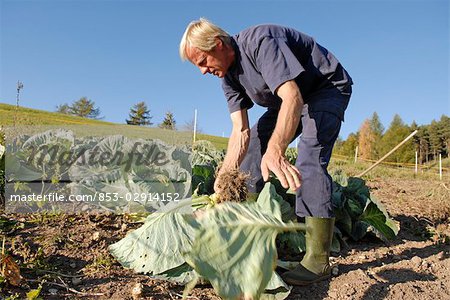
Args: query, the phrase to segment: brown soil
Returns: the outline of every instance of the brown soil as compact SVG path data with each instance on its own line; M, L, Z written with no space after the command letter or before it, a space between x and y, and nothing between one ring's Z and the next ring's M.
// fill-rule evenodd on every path
M331 259L337 265L340 272L329 280L306 287L294 287L289 299L450 299L450 207L450 194L447 186L439 182L429 182L417 180L390 180L378 179L369 183L373 194L384 203L388 211L402 225L398 237L387 245L375 239L370 238L357 242L348 241L349 246ZM126 269L117 263L108 252L107 246L124 237L127 232L141 226L128 216L100 215L44 215L6 216L19 222L6 237L6 249L20 266L24 280L20 288L3 283L0 297L17 294L15 299L26 299L25 293L42 283L41 298L46 299L133 299L132 291L140 283L142 288L140 299L181 299L183 287L169 282L154 280ZM219 299L210 286L197 286L189 299Z

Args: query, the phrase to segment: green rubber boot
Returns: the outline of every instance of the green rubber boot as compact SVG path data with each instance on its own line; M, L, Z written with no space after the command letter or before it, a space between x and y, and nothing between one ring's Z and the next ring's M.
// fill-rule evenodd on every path
M292 285L306 285L329 278L331 274L331 267L329 263L329 258L334 228L334 218L329 218L305 217L306 229L306 253L299 266L294 269L283 274L282 277L285 282Z

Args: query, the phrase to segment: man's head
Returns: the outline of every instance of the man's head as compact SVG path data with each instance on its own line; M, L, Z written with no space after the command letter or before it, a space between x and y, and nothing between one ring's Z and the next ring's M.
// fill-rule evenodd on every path
M221 78L225 76L235 57L234 50L231 44L231 38L229 34L204 18L200 18L199 20L191 22L187 27L187 28L181 40L179 49L181 60L188 60L199 68L202 74L210 73Z

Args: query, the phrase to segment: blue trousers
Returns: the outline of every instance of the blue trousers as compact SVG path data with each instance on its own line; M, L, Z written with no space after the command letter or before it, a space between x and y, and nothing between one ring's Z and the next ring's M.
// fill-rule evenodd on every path
M321 111L311 111L308 104L304 104L300 122L293 140L300 135L300 139L298 145L298 157L295 165L301 173L302 179L302 184L296 195L296 214L300 217L311 216L316 217L329 218L334 216L331 202L332 184L332 180L327 170L334 144L338 136L341 125L341 119L333 113ZM251 177L248 184L250 192L257 193L261 191L264 185L260 166L262 157L266 151L269 140L274 130L278 114L278 110L274 109L268 109L251 129L250 143L248 151L240 167L242 171L250 173Z

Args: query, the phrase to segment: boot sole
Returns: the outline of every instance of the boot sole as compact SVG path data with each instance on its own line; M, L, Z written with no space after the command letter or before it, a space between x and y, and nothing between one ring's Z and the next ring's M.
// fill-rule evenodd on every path
M326 280L330 278L331 278L331 274L326 275L322 276L321 276L313 280L309 281L292 280L288 279L289 280L283 279L286 283L287 283L291 285L300 286L305 286L318 282Z

